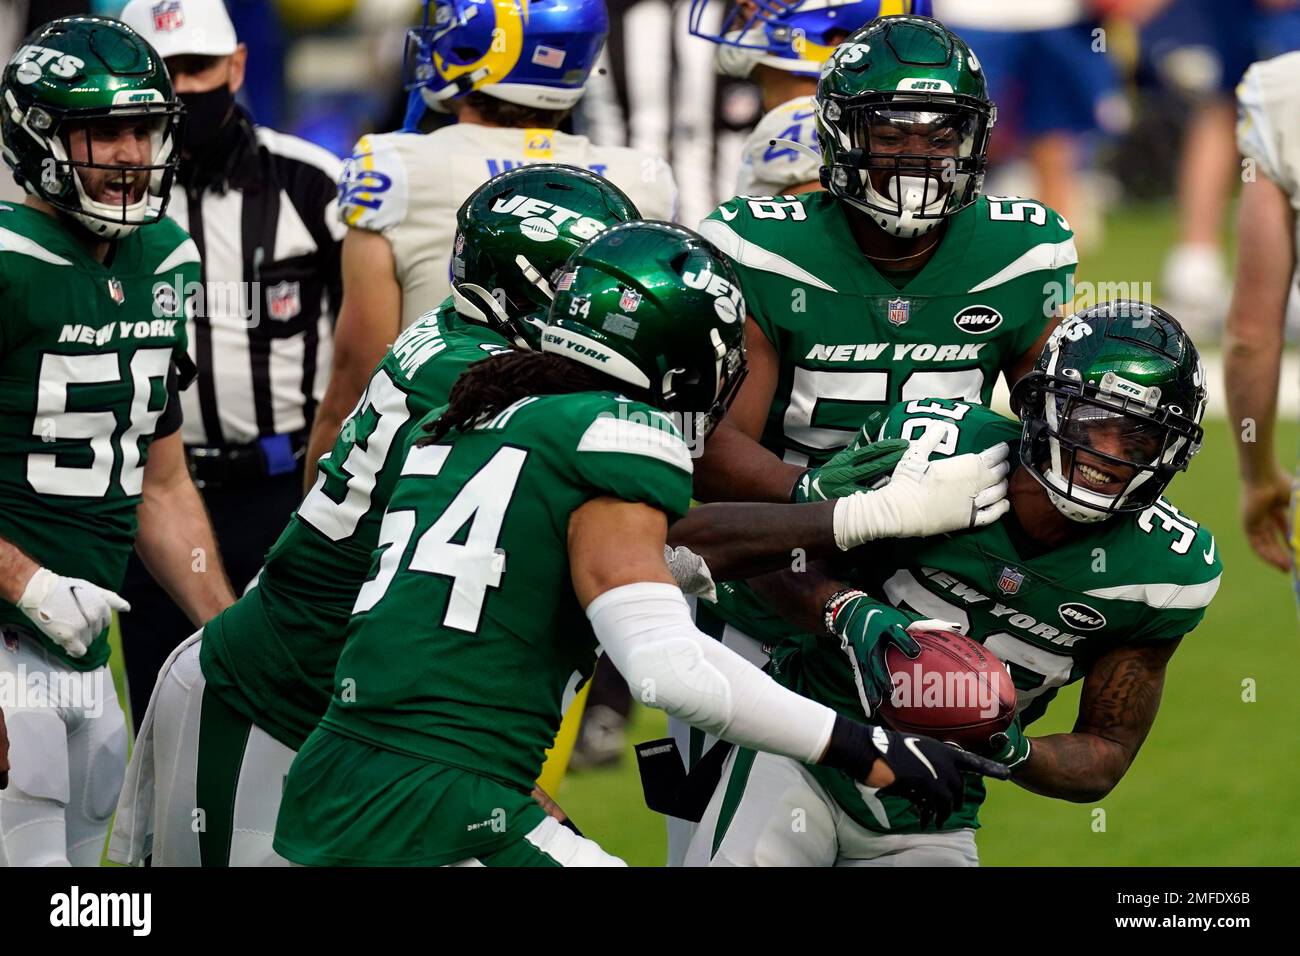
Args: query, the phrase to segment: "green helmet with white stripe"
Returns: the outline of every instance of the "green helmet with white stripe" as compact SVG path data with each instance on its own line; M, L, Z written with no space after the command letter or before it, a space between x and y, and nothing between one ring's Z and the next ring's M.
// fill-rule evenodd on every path
M1012 407L1023 420L1020 462L1046 489L1054 505L1064 516L1079 522L1098 522L1118 513L1142 511L1155 504L1176 473L1185 470L1203 442L1202 420L1207 402L1205 369L1194 343L1173 317L1148 303L1120 300L1101 304L1069 317L1054 331L1033 370L1012 388Z
M102 239L115 239L163 218L178 162L178 126L182 111L161 57L138 33L120 21L96 17L69 17L49 22L30 34L9 60L0 83L0 127L4 157L19 184ZM119 121L140 123L142 137L147 132L151 152L146 162L128 165L94 154L95 136L85 135L86 159L71 159L70 134L80 128ZM94 198L86 188L85 174L107 169L118 175L114 199Z
M587 170L563 164L537 164L520 167L498 174L469 196L459 209L451 266L452 293L458 314L491 326L521 347L536 349L553 295L554 274L579 247L608 227L640 217L631 200L613 183Z
M693 231L666 222L636 221L612 227L571 256L560 274L540 349L595 368L626 385L629 395L661 409L693 416L694 428L682 430L702 438L722 419L747 371L742 332L746 307L732 263L716 247Z
M927 233L947 217L975 202L982 188L990 132L997 116L978 59L961 39L937 21L927 17L901 15L878 18L845 40L828 59L820 77L814 104L822 156L821 182L829 192L870 216L884 231L909 239Z

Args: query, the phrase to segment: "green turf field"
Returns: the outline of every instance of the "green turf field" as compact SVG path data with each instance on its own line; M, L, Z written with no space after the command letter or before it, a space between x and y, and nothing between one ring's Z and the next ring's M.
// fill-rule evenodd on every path
M1186 513L1214 530L1225 567L1224 583L1202 626L1182 644L1172 663L1159 719L1137 762L1114 793L1097 805L1071 804L1039 797L1005 784L993 786L979 840L982 859L987 865L1300 865L1300 816L1293 811L1297 767L1300 761L1300 631L1288 579L1254 559L1237 524L1235 464L1225 421L1210 421L1204 447L1189 473L1176 480L1169 497ZM620 768L569 776L557 797L586 833L632 864L661 865L665 851L663 819L644 808L631 752ZM1161 256L1175 232L1168 208L1130 207L1110 218L1104 247L1081 262L1079 281L1153 282L1157 298ZM1032 733L1042 734L1069 730L1077 701L1077 687L1062 693ZM665 735L663 714L641 709L633 719L631 742ZM1300 434L1292 423L1282 430L1279 446L1286 461ZM1243 702L1243 680L1255 681L1256 702ZM1097 808L1105 811L1104 832L1097 832Z

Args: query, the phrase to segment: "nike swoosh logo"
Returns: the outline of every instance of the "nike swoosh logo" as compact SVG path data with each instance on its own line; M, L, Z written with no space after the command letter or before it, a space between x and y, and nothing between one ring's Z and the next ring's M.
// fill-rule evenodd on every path
M1212 537L1210 550L1203 552L1203 557L1207 565L1212 565L1214 561L1214 556L1217 545L1217 540Z
M729 211L724 207L720 207L719 212L724 220L730 222L738 215L738 211Z
M908 737L903 740L907 747L927 768L935 779L939 778L937 772L931 763L916 746L916 738L912 737Z

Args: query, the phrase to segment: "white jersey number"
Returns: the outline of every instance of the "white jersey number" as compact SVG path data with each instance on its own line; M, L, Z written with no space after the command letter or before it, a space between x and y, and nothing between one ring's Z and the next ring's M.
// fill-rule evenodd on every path
M453 579L441 625L470 633L477 631L488 590L499 588L507 563L507 555L498 545L503 522L529 452L509 446L500 448L464 485L433 524L418 538L406 570ZM361 587L353 613L362 613L374 607L391 585L415 528L415 512L405 509L386 513L380 533L380 545L385 548L376 577ZM443 445L412 448L402 469L403 476L437 477L453 449ZM452 541L468 524L464 544Z
M115 445L113 440L119 421L112 410L70 410L69 404L77 404L73 390L88 385L122 382L119 352L77 355L45 354L42 358L37 380L37 402L32 434L47 442L85 441L90 451L89 463L81 465L60 463L61 453L29 453L25 478L34 491L41 494L89 498L103 498L109 491L118 450L121 458L120 488L124 494L134 496L142 492L143 468L140 441L152 435L163 409L150 410L148 406L155 380L166 381L172 353L168 348L139 349L130 356L129 369L133 388L129 422Z
M333 541L339 541L354 533L361 519L371 508L373 492L378 476L387 462L397 432L411 416L407 394L396 385L386 370L380 369L372 377L358 404L342 427L341 433L353 442L339 468L347 477L346 490L342 500L336 501L324 489L328 474L320 469L317 480L299 508L298 516ZM362 419L372 414L376 417L374 427L363 440L356 437Z

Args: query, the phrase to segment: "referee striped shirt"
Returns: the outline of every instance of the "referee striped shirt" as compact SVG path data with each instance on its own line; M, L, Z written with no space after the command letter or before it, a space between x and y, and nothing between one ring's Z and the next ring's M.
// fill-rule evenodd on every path
M342 163L330 152L298 138L253 125L241 112L213 152L175 184L167 212L191 235L201 254L203 288L184 292L199 295L189 326L189 350L200 374L194 386L182 393L183 441L188 446L222 447L248 444L266 436L300 432L310 427L331 364L333 324L341 298L340 243L345 230L337 215L337 185Z

